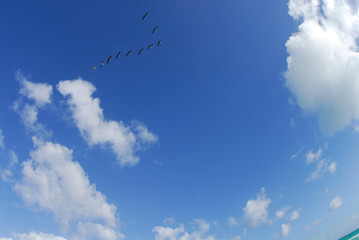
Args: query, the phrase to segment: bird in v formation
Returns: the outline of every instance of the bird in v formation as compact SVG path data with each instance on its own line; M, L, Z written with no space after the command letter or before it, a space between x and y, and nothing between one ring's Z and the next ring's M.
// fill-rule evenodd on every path
M154 44L152 43L146 47L146 50L148 50L153 47ZM156 26L152 31L152 34L154 34L157 30L159 27L160 26ZM143 15L142 20L143 22L146 17L147 17L148 13L148 11ZM107 63L108 65L112 58L112 55L110 55L107 60ZM138 53L137 55L139 55L143 52L144 48L141 48ZM125 57L129 56L129 55L132 51L133 50L129 50L126 54ZM116 56L115 59L116 59L120 56L121 52L122 51L119 51ZM157 42L157 46L159 46L161 44L162 40L160 40ZM103 60L100 64L100 67L101 69L104 64L104 61ZM92 69L92 71L96 70L96 66L93 66Z

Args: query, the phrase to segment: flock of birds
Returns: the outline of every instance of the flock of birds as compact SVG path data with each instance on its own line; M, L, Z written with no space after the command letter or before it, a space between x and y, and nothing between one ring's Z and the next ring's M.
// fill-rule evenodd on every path
M146 47L146 50L148 50L153 47L154 44L152 43ZM152 34L154 34L155 33L159 26L157 26L152 30ZM125 54L125 58L126 57L131 54L132 50L130 50ZM143 15L142 20L143 21L145 19L148 14L148 12L147 12ZM111 61L112 57L112 55L110 55L107 60L107 64ZM143 52L144 48L141 48L138 53L137 55L139 55ZM120 56L121 52L122 51L119 51L116 56L115 59L116 59ZM158 42L157 40L157 46L161 46L160 45L162 41L163 40L159 40ZM103 66L105 61L102 61L100 64L99 68L103 68L101 67ZM96 68L96 66L93 66L92 70L93 72Z

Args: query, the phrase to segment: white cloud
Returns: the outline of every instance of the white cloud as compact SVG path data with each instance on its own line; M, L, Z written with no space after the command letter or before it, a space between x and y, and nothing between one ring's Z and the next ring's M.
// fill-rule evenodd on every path
M285 84L295 99L297 104L306 112L310 113L318 117L319 125L321 130L325 135L329 136L333 134L337 131L345 128L354 122L359 120L359 73L359 57L357 40L359 32L359 10L346 1L338 0L325 0L321 1L317 0L290 0L288 4L289 9L289 13L295 20L302 20L298 28L298 32L292 34L292 35L286 43L287 51L289 55L287 59L288 68L285 74L286 80Z
M306 154L306 163L309 164L314 162L320 159L322 154L322 150L320 147L316 153L311 150Z
M290 208L289 206L286 206L282 207L279 211L278 209L275 213L277 219L281 219L281 218L285 217L285 216Z
M155 239L158 240L167 240L165 239L173 240L177 240L177 238L179 234L184 232L185 230L182 224L179 227L175 228L165 227L157 226L153 228L152 232L156 232Z
M88 222L82 223L84 222L80 222L78 225L77 229L77 233L73 239L76 240L100 239L107 240L119 240L124 238L124 235L120 233L112 228L104 226L100 224L97 224Z
M240 240L241 238L239 234L238 236L236 236L230 240Z
M157 226L153 228L152 232L156 232L155 239L156 240L215 240L215 237L213 235L207 236L208 231L209 232L210 228L210 224L201 219L193 219L194 223L197 224L199 229L190 233L187 232L182 224L175 228Z
M291 229L290 224L282 224L281 227L281 233L280 233L283 238L285 237L290 233Z
M300 210L302 209L297 209L293 211L290 213L290 219L289 217L290 221L298 220L296 219L298 219L300 215Z
M2 131L0 128L0 148L3 148L4 146L4 137L2 133Z
M336 170L337 162L331 161L327 159L322 158L323 151L320 147L317 152L313 152L311 149L306 155L306 163L309 164L316 163L316 168L312 174L306 179L306 183L323 177L324 174L328 172L332 174L334 174ZM324 147L327 148L327 147L328 146Z
M20 71L16 71L16 78L20 83L21 87L19 92L29 100L33 100L36 102L31 104L23 102L24 98L20 98L14 102L12 107L14 111L18 113L27 130L28 130L40 137L45 139L51 137L51 132L46 129L42 124L38 123L38 117L39 107L42 107L46 104L52 103L50 99L52 91L52 86L44 83L33 83L29 81L22 75Z
M359 134L359 125L358 124L354 126L354 132L357 134Z
M175 222L174 217L167 217L169 218L165 218L163 222L165 224L174 224Z
M306 182L309 182L323 177L323 175L327 172L334 174L336 169L336 162L330 162L330 161L326 159L321 159L323 160L318 161L315 171L306 179Z
M21 86L20 92L21 94L29 99L34 100L36 104L36 106L41 107L45 105L51 103L51 97L53 89L52 86L45 83L34 83L27 80L19 70L17 71L16 72L16 79L20 82Z
M330 203L329 208L331 211L336 209L341 206L343 202L342 203L342 198L340 196L336 196Z
M271 199L266 197L264 188L261 189L261 194L257 194L257 199L253 200L253 199L247 201L246 207L244 208L243 209L244 215L243 220L242 218L244 224L249 226L252 227L257 227L264 223L268 221L267 218L268 212L267 210L271 201Z
M294 159L298 157L300 155L304 148L301 148L299 151L294 154L291 155L290 159Z
M237 226L238 224L237 220L233 217L229 216L231 217L228 217L228 222L229 226L233 227L231 226Z
M83 137L89 145L101 144L102 145L109 144L116 155L120 165L125 166L123 165L131 166L135 165L139 162L139 158L135 155L135 151L139 150L145 144L150 144L155 142L159 139L154 134L150 133L144 125L136 122L133 127L135 131L131 131L131 127L126 126L122 121L118 122L104 119L103 110L100 106L100 100L97 98L93 98L92 95L97 89L90 83L80 78L77 79L73 80L60 81L57 88L63 96L68 96L67 102L72 113L74 121Z
M115 228L118 224L118 220L116 217L116 206L112 204L108 204L104 195L96 190L95 184L90 184L88 177L78 162L72 161L72 150L68 149L67 147L49 142L44 143L33 137L35 150L30 153L31 158L27 161L23 162L23 168L22 170L23 178L21 182L15 184L14 188L28 206L33 207L38 210L43 210L54 214L55 220L60 223L61 227L66 231L68 230L78 222L80 231L82 228L80 222L83 221L105 224L103 229Z
M54 234L50 234L39 232L40 233L35 232L31 232L28 234L13 234L15 238L14 240L16 239L21 240L65 240L67 239L57 236L52 235Z
M307 231L316 226L320 224L323 220L321 219L317 219L319 220L316 220L310 225L304 228L305 231Z

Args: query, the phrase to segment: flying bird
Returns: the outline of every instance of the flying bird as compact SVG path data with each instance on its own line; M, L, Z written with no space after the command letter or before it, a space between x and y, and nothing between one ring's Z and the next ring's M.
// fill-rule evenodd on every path
M146 49L148 50L149 49L153 46L152 42Z
M144 20L148 14L148 12L146 12L142 18L142 20Z
M120 55L121 51L119 51L115 58L117 59Z
M157 44L158 47L162 41L163 40L159 40Z
M156 26L152 31L152 35L158 28L158 26Z
M103 60L100 64L100 68L104 65L104 61Z
M126 57L130 54L132 50L131 50L130 51L129 50L125 56L126 56Z
M93 72L96 68L97 67L93 66L92 70Z
M142 53L143 49L143 48L139 51L138 55L140 55Z
M109 63L112 57L112 55L108 58L107 63L108 64Z

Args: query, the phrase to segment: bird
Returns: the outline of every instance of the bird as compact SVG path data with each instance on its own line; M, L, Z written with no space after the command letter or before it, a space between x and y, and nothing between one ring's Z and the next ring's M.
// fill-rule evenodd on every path
M163 40L159 40L157 44L158 47L162 41Z
M130 51L129 50L125 56L126 56L126 57L130 54L132 50L131 50Z
M92 70L93 72L96 68L97 67L93 66Z
M100 68L104 65L104 61L103 60L100 64Z
M120 55L121 51L119 51L115 58L117 59Z
M107 63L108 64L109 63L112 57L112 55L108 58Z
M143 49L144 48L140 49L139 53L137 54L140 55L142 53Z
M146 49L148 50L149 49L153 46L152 42Z
M156 26L152 31L152 35L158 28L158 26Z
M142 18L142 21L145 19L148 14L148 12L146 12Z

